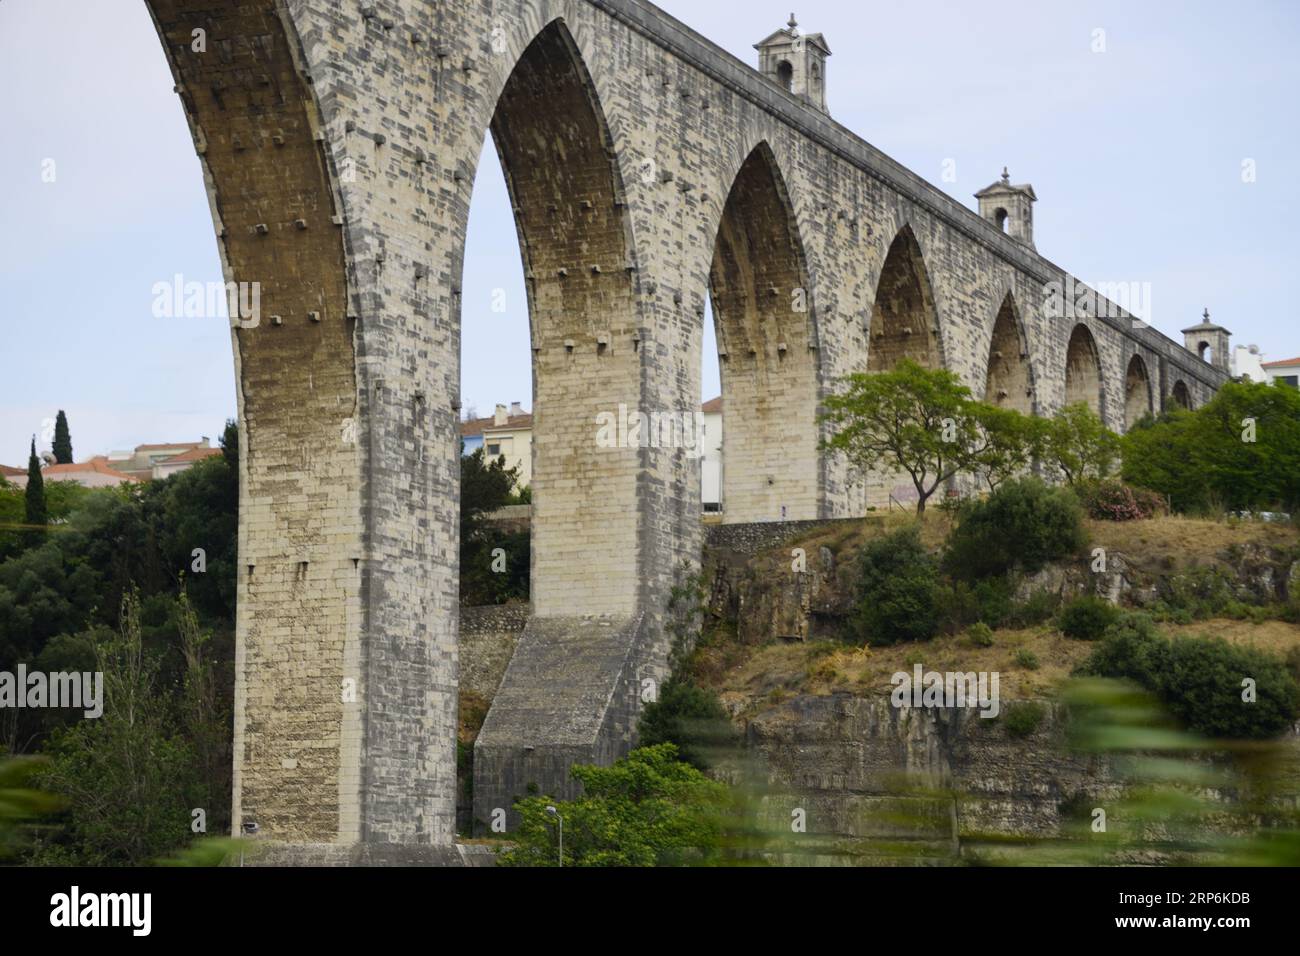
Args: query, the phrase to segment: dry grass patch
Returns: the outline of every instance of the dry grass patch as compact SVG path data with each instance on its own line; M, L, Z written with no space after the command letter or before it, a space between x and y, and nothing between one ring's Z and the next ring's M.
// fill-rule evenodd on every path
M1069 678L1072 670L1087 659L1096 643L1069 639L1048 625L1035 628L996 630L993 647L976 647L964 634L940 637L928 642L916 642L873 648L822 642L758 646L743 662L720 676L715 686L721 698L737 713L759 711L797 695L825 696L845 692L865 696L889 693L891 676L900 671L911 672L917 662L926 670L944 672L998 672L1001 696L1008 700L1038 698L1054 694ZM1258 624L1226 619L1212 619L1188 625L1161 625L1162 632L1173 637L1215 635L1239 645L1249 646L1284 657L1289 650L1300 645L1300 626L1272 620ZM1040 667L1031 670L1015 662L1017 654L1024 649L1036 656Z
M1088 655L1091 645L1066 638L1049 627L996 631L993 647L975 647L964 634L940 637L928 642L903 643L886 647L856 647L825 642L772 645L758 648L744 663L723 675L717 686L720 696L738 710L759 709L797 694L824 696L839 692L867 695L889 693L891 676L900 671L911 672L917 662L926 670L945 672L999 672L999 693L1007 699L1035 698L1052 692L1068 678L1070 671ZM1040 663L1034 671L1015 662L1018 651L1030 650Z
M1252 648L1283 657L1292 649L1300 646L1300 626L1279 620L1269 620L1257 623L1248 621L1228 619L1212 619L1183 625L1177 624L1160 624L1163 632L1175 637L1194 636L1207 636L1220 637L1235 645Z
M1189 563L1188 558L1210 560L1233 546L1255 545L1281 549L1300 547L1300 529L1291 524L1232 519L1210 520L1173 515L1143 521L1115 522L1089 520L1084 523L1095 544L1142 559L1160 560L1169 558L1180 564Z

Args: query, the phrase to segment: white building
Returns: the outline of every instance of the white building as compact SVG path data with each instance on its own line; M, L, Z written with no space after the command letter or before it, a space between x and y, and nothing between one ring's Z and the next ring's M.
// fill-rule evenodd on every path
M703 418L702 483L702 502L704 512L717 512L722 510L722 398L718 397L702 405Z
M1231 358L1231 374L1235 379L1244 377L1250 381L1263 383L1270 380L1263 366L1263 354L1257 345L1237 345L1233 351Z
M464 455L470 455L481 448L489 461L505 456L507 467L518 471L516 491L530 487L532 482L532 414L524 411L520 402L514 402L509 406L498 404L492 417L467 419L460 424Z
M1300 387L1300 357L1283 360L1263 363L1263 370L1273 384L1295 387Z

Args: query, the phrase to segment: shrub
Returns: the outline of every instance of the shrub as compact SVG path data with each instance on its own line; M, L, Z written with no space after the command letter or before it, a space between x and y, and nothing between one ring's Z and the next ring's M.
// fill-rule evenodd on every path
M1014 704L1008 710L1004 720L1007 733L1014 738L1025 738L1037 730L1043 719L1045 711L1042 705L1033 701Z
M674 866L720 862L722 852L724 812L728 805L727 787L703 775L698 769L676 759L677 753L671 744L636 749L609 767L574 765L569 775L581 785L580 796L569 802L557 802L544 794L524 799L514 805L521 818L510 845L498 852L499 866ZM563 860L559 860L558 830L547 808L555 805L564 821Z
M1155 693L1177 719L1193 731L1207 736L1246 739L1271 738L1284 731L1300 714L1300 687L1279 658L1250 648L1237 647L1214 637L1186 637L1172 641L1160 635L1149 616L1127 613L1112 626L1080 670L1081 674L1130 679ZM1254 680L1255 701L1243 701L1243 680Z
M1285 661L1288 671L1297 682L1300 682L1300 646L1294 646L1286 654Z
M1089 482L1076 488L1082 505L1089 517L1099 520L1124 521L1149 519L1165 510L1163 499L1156 493L1136 488L1115 480Z
M959 580L940 586L936 594L939 618L945 628L951 632L959 632L977 623L984 623L992 628L1011 627L1031 627L1049 620L1056 613L1060 600L1058 595L1049 591L1033 592L1024 602L1017 602L1014 598L1012 583L1007 578L989 578L973 583Z
M918 527L913 525L869 542L861 551L858 593L850 624L857 638L873 645L887 645L903 641L928 640L934 636L938 627L937 603L939 587L937 565L921 544Z
M1064 606L1058 618L1057 626L1065 636L1079 640L1094 641L1100 639L1108 628L1118 619L1120 612L1107 601L1099 597L1089 595L1077 598Z
M1228 510L1290 510L1300 503L1300 390L1236 381L1226 383L1210 402L1193 412L1177 411L1130 430L1123 439L1123 476L1126 481L1168 495L1176 511L1195 512L1221 507ZM1254 420L1255 441L1243 441L1243 421Z
M1021 627L1032 627L1048 621L1056 614L1060 604L1060 597L1058 593L1043 590L1034 592L1024 601L1014 605L1007 622L1010 626Z
M1014 660L1016 664L1028 670L1037 670L1041 665L1035 653L1027 648L1021 648L1015 653Z
M1192 567L1167 579L1163 603L1172 612L1186 612L1188 620L1215 616L1228 610L1235 601L1233 577L1226 571L1210 564Z
M650 747L668 743L675 744L679 759L700 769L708 769L710 755L728 744L731 739L731 727L728 716L717 697L712 691L680 679L670 678L662 686L657 700L645 705L638 726L641 747Z
M984 622L977 622L968 629L968 636L972 644L978 647L991 647L994 643L994 634L992 628Z
M970 503L962 509L960 521L949 537L944 565L954 576L971 580L999 575L1018 569L1031 573L1039 571L1048 562L1076 554L1085 547L1087 540L1082 524L1082 511L1077 497L1067 488L1051 488L1036 477L1007 481L986 499Z

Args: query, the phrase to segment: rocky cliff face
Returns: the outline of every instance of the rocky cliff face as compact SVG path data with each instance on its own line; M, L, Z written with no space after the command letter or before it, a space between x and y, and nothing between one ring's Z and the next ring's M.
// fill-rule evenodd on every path
M1129 780L1111 757L1073 752L1066 742L1066 707L1051 699L1004 703L1001 718L981 718L974 708L895 708L887 695L865 689L848 693L802 694L780 701L753 700L732 707L745 742L745 757L722 771L732 782L755 789L765 831L780 836L774 856L784 862L822 864L880 862L879 847L889 845L910 863L949 860L969 847L1009 840L1053 840L1068 822L1087 818L1094 809L1116 808L1133 791ZM832 549L839 534L833 522L780 540L711 539L706 564L709 614L734 625L737 638L746 645L837 638L851 607L857 566L853 547ZM1053 566L1017 582L1020 601L1044 590L1064 599L1091 592L1124 606L1185 605L1198 599L1262 606L1300 598L1300 564L1294 544L1236 541L1202 555L1170 549L1127 528L1122 547L1104 548L1104 554ZM1294 731L1281 745L1287 767L1273 805L1300 807L1300 739ZM1037 708L1042 717L1031 731L1018 736L1005 717L1017 705ZM1230 788L1201 795L1230 803L1240 796ZM1206 755L1200 761L1227 767L1227 754ZM1155 855L1135 862L1160 862Z
M725 772L732 782L756 789L765 831L777 836L775 857L785 862L821 865L879 863L891 858L910 864L941 862L1010 840L1044 843L1061 836L1067 821L1089 820L1098 808L1123 821L1122 804L1133 792L1121 760L1071 751L1065 739L1065 707L1049 699L1012 705L1041 707L1042 721L1025 737L1014 736L1006 719L987 719L966 708L895 708L886 696L865 697L839 694L825 697L799 696L745 721L744 736L748 766L729 765ZM1279 789L1271 795L1271 806L1294 808L1300 804L1300 738L1294 731L1280 745ZM1236 789L1208 789L1198 794L1212 802L1228 803L1241 798ZM1227 754L1206 755L1198 762L1228 770ZM1225 832L1241 832L1242 817L1216 820ZM797 813L803 818L805 831L792 832ZM1144 862L1160 862L1159 850L1152 850Z
M836 554L829 545L817 543L816 531L829 533L862 525L860 520L775 525L761 537L738 533L730 525L711 530L705 564L708 587L708 610L715 620L735 622L738 639L747 645L774 639L801 640L837 637L852 606L857 566L853 550ZM1200 558L1157 546L1110 547L1101 536L1094 546L1102 550L1076 560L1060 563L1016 580L1016 599L1023 601L1035 593L1048 592L1064 600L1093 593L1115 604L1141 608L1161 602L1177 605L1193 600L1231 599L1255 607L1300 599L1300 556L1293 545L1236 540Z
M796 809L805 812L807 840L793 838L785 842L828 863L860 855L859 841L900 841L920 860L948 855L960 841L977 835L1048 836L1058 832L1063 808L1078 800L1097 801L1114 795L1117 784L1104 761L1067 755L1060 746L1061 728L1055 704L1043 702L1045 716L1037 730L1024 739L1012 739L1003 720L981 718L974 710L962 708L895 708L887 697L799 696L746 721L744 740L765 787L762 803L765 820L774 832L787 825Z

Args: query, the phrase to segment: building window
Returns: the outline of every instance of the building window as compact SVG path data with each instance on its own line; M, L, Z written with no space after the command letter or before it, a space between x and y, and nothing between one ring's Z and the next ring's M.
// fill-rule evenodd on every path
M501 448L500 444L491 444L487 446L487 452L490 457L498 457L501 453Z
M1274 379L1274 383L1294 388L1300 388L1300 375L1293 375L1289 376L1279 376Z

